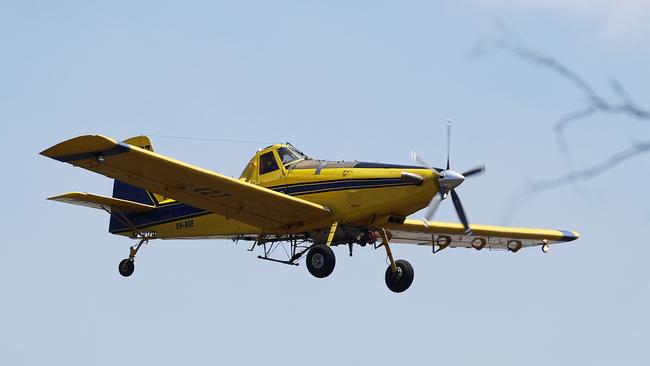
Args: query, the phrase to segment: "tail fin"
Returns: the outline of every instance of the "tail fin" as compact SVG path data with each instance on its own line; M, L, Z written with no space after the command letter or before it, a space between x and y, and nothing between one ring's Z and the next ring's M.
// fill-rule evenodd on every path
M154 194L146 190L123 182L118 180L114 180L113 191L112 197L115 198L153 206L158 206L158 200ZM125 140L124 142L153 152L153 148L148 137L144 136L138 136ZM109 226L109 231L113 233L126 229L125 223L113 215L111 215ZM130 219L135 219L139 216L145 215L149 215L147 212L142 214L124 214Z

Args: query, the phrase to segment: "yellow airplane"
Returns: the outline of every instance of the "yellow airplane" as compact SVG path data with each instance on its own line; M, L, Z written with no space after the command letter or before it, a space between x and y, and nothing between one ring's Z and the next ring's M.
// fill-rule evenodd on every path
M386 286L394 292L402 292L409 288L414 278L413 268L407 261L393 259L392 243L407 243L432 247L433 254L448 247L517 251L525 247L540 246L547 253L550 244L576 240L579 234L572 231L504 227L469 224L455 189L468 177L483 172L483 166L461 174L450 169L448 155L446 169L431 168L414 153L414 159L424 166L397 165L351 161L326 161L309 158L289 143L272 145L257 152L237 179L179 161L154 152L150 139L142 135L121 142L99 135L84 135L62 142L42 152L45 156L104 175L115 180L112 197L79 192L66 193L48 199L105 210L110 216L109 232L139 240L131 247L129 256L118 264L119 273L126 278L134 272L134 259L142 245L153 239L190 239L219 238L253 242L251 249L261 248L261 259L294 265L306 254L306 267L314 277L325 278L333 272L336 261L332 246L347 245L351 256L354 244L384 249L390 264L385 273ZM450 194L461 224L430 221L437 207ZM422 220L406 219L411 214L429 206ZM284 253L287 257L280 259L275 253Z

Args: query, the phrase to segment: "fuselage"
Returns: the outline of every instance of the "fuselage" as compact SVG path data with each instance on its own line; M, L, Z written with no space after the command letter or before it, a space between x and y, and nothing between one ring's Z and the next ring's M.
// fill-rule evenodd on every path
M152 225L145 230L155 232L158 238L188 238L253 236L261 233L281 235L302 233L317 230L328 229L334 220L344 225L356 227L367 227L384 223L390 220L402 220L407 216L425 207L438 190L436 177L438 173L433 170L414 166L342 161L335 162L307 158L290 145L277 144L258 151L245 168L240 180L261 186L325 206L332 211L333 217L321 222L306 222L293 228L269 231L204 211L192 212L191 207L183 207L182 203L169 200L163 202L157 209L162 215L165 210L187 211L176 220Z

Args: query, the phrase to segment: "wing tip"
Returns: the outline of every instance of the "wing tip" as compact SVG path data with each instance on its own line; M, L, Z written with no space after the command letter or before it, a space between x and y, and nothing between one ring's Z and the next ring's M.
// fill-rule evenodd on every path
M61 161L67 161L83 152L86 153L90 151L94 152L112 148L119 144L118 141L102 135L92 135L82 135L62 141L40 152L40 155Z
M563 242L568 242L576 240L580 237L580 234L574 231L558 230L558 231L562 233L563 237L559 240Z

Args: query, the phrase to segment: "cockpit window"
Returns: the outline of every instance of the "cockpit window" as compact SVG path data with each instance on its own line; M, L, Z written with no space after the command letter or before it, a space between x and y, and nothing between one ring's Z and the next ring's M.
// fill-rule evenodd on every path
M270 151L260 156L260 175L272 172L279 169L275 158L272 151Z
M283 165L288 164L292 162L300 159L300 157L292 151L286 147L282 147L277 150Z
M281 159L283 165L285 165L293 162L298 160L302 160L306 158L302 153L290 147L282 147L277 150L277 151Z

